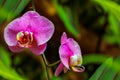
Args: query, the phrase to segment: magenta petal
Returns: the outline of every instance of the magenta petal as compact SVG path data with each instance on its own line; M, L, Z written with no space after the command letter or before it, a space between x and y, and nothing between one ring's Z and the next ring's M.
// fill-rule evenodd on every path
M64 67L65 66L61 63L60 63L57 68L55 72L55 76L58 76L62 71Z
M39 55L43 53L44 53L45 50L47 46L47 44L44 44L39 46L35 45L37 46L32 46L30 49L34 54Z
M21 29L18 23L19 19L15 19L15 20L8 24L4 31L4 36L6 43L10 46L16 46L17 43L16 36L19 30Z
M54 31L54 27L53 23L46 18L42 16L39 17L41 18L39 18L37 23L39 23L34 25L39 27L37 31L35 33L35 35L34 35L37 41L38 45L40 45L46 43L52 36Z
M23 19L25 16L25 18L29 18L29 21L30 23L27 29L29 30L30 29L32 33L33 31L33 33L38 45L44 44L45 43L52 37L54 30L54 26L52 22L46 18L42 16L40 16L37 12L33 11L29 11L23 15Z
M69 69L69 59L71 54L72 54L70 50L69 49L66 44L62 45L61 44L59 51L60 58L62 63L63 63L65 67Z
M67 40L67 36L65 32L62 34L61 40L61 44L64 44Z
M74 54L82 55L81 54L81 50L78 44L74 39L70 38L69 37L67 44L68 42L68 45L70 49L73 53Z
M9 49L13 52L20 52L24 49L22 47L16 46L9 46Z

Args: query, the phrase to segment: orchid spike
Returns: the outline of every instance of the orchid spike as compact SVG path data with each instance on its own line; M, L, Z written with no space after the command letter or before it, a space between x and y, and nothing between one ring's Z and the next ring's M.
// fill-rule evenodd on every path
M84 66L80 65L82 64L82 57L80 48L77 42L71 38L67 38L67 36L65 32L64 32L61 38L61 44L59 50L59 54L61 61L61 62L57 68L55 72L55 76L58 76L63 69L65 73L66 72L71 69L72 70L76 72L83 72L85 70Z
M25 48L29 48L33 53L38 55L42 54L45 50L47 45L46 44L48 41L52 36L54 32L54 26L52 22L46 18L38 14L37 12L33 11L30 11L26 12L23 16L18 18L14 20L8 24L4 31L4 36L5 40L11 51L15 52L19 52L23 50Z

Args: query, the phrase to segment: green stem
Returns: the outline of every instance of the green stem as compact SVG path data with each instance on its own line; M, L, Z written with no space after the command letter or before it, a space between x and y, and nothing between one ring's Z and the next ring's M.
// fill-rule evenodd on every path
M47 80L50 80L49 71L48 67L47 66L47 62L43 53L42 57L45 65L47 76Z
M51 67L59 63L61 61L59 60L51 64L48 64L47 60L44 54L42 55L44 59L47 66L50 67Z
M51 64L46 65L49 67L51 67L61 62L59 61L61 60L59 60Z
M46 71L48 80L50 80L49 71L49 67L51 67L59 63L61 61L59 60L51 64L48 64L47 60L43 52L42 57L45 64Z

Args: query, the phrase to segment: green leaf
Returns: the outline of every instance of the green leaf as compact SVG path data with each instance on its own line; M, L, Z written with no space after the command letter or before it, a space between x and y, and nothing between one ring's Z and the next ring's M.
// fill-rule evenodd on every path
M120 29L119 25L119 21L111 14L109 14L109 25L115 36L116 34L117 36L120 35L120 31L119 27Z
M3 63L4 62L5 65L10 66L11 66L11 62L10 55L4 48L0 46L0 59Z
M3 6L0 7L0 25L3 21L7 20L8 21L16 17L24 8L28 3L30 0L13 0L15 1L8 0L4 0L4 5L3 3L1 0L0 2L1 6L3 4Z
M97 3L109 14L108 17L109 23L109 27L108 27L106 32L108 33L103 37L110 43L113 44L117 43L120 47L120 5L115 2L111 0L91 0L96 3Z
M104 61L109 57L101 54L86 54L88 55L84 55L83 58L83 65L89 64L92 63L100 64L104 62Z
M10 18L12 16L12 18L16 17L23 10L30 0L20 0L21 2L19 3L19 5L18 5L17 9L15 9L15 11L11 12L11 14L9 14L9 16L8 16L8 21L9 19L12 19ZM13 14L14 14L14 15ZM13 15L13 16L12 15Z
M109 21L109 27L105 30L107 30L105 36L104 37L109 43L114 44L116 43L120 45L120 22L119 24L120 21L117 20L116 17L111 14L110 13L108 17Z
M60 80L60 78L58 77L53 76L52 79L53 80Z
M77 6L75 7L75 5L73 5L73 7L70 8L70 6L69 7L68 6L67 7L64 7L58 3L58 0L53 0L56 10L57 10L59 16L64 23L67 30L68 30L70 33L73 34L75 37L78 37L79 36L79 29L78 29L78 16L77 15L79 14L75 13L77 11L76 9L78 9L76 8ZM72 10L71 8L73 8ZM75 10L76 10L76 11Z
M6 79L9 80L26 80L26 79L20 76L16 73L16 71L11 68L7 66L0 60L0 76L1 76Z
M97 3L102 6L105 11L108 12L114 16L120 21L120 5L114 2L115 1L107 0L91 0Z
M0 8L3 2L3 0L0 0Z
M116 60L113 61L113 60L114 59L110 58L105 61L106 62L102 64L96 71L92 76L90 79L91 80L119 80L120 78L120 55Z
M96 71L89 80L103 80L101 79L100 79L102 75L102 73L103 75L105 71L106 72L112 64L113 62L113 60L114 59L110 58L106 60ZM108 78L107 80L109 80ZM109 77L110 77L110 76L109 75Z

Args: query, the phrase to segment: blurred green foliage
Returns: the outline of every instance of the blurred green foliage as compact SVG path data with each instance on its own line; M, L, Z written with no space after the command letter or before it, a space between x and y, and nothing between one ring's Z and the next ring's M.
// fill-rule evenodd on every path
M7 0L0 0L0 25L3 21L7 20L8 21L13 19L14 18L18 15L19 15L19 13L23 10L30 0L13 0L15 1Z
M114 44L118 44L120 47L120 5L114 1L110 0L91 0L94 2L100 5L108 15L108 27L106 29L106 33L104 37L109 43Z
M6 65L10 67L11 65L11 60L10 55L4 48L0 46L0 60Z
M15 70L16 69L11 68L11 62L10 53L6 51L3 47L0 46L0 76L4 78L4 79L11 80L28 80L24 78L19 75Z
M91 54L93 53L85 55L83 57L83 65L86 65L91 63L100 64L104 62L108 57L108 56L100 54Z
M112 58L108 58L96 71L92 76L90 79L91 80L120 80L120 67L119 69L120 63L120 55L117 59L113 60Z
M61 2L58 1L60 0L53 0L54 4L59 16L63 22L67 30L76 37L79 37L80 35L79 29L78 26L79 28L78 17L78 12L77 11L79 6L78 1L78 0L73 1L73 3L71 3L68 5L61 4L63 3L67 0L61 0Z

